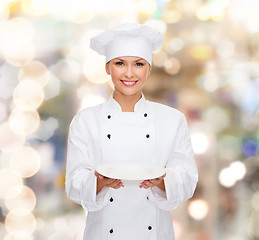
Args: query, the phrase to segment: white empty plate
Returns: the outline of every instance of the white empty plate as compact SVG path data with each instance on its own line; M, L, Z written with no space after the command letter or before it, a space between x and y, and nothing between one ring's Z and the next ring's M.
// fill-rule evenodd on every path
M113 179L130 180L144 180L157 178L165 174L165 169L149 164L141 162L129 162L124 161L122 162L110 162L99 165L96 169L97 172L106 177L113 178Z

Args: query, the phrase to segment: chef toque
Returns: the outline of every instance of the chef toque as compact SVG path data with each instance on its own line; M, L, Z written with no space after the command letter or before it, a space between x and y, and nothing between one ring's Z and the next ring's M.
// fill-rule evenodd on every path
M98 53L106 56L106 63L115 58L123 56L135 56L140 57L144 59L152 66L152 52L162 46L164 39L163 35L157 30L149 26L143 24L133 23L126 23L128 24L123 24L111 29L104 32L93 37L90 42L90 47Z

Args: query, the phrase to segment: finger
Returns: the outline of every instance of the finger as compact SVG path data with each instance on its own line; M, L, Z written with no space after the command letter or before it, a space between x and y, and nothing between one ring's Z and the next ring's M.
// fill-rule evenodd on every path
M104 177L104 176L100 174L95 170L95 176L100 179L103 179L107 177Z
M149 185L148 187L145 183L143 186L143 188L148 189L149 187Z
M164 179L166 175L166 172L164 175L160 177L160 179Z
M161 181L161 179L153 179L155 180L150 180L150 184L151 183L154 185L158 185Z
M146 180L142 182L141 185L141 186L145 186L146 184L146 187L148 182L149 184L149 180Z
M112 181L106 185L106 186L114 188L116 186L120 183L120 180L116 179L111 179L114 181Z
M124 186L121 182L116 186L115 185L114 189L118 189L122 187L124 187Z
M114 185L115 184L108 186L111 188L118 189L125 186L121 185L123 184L118 184Z
M156 186L151 182L149 181L144 181L142 187L145 187L143 188L148 189L150 187Z
M159 177L155 179L152 180L161 180L165 178L166 174L165 172L165 174L160 177Z
M104 182L106 186L110 186L112 184L116 181L116 179L112 179L108 178L109 179L104 179Z

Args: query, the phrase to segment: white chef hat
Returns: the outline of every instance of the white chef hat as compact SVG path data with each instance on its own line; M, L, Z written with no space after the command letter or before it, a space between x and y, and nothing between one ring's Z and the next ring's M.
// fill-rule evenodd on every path
M163 44L164 38L162 34L157 30L147 25L135 23L127 23L116 27L106 31L93 37L90 42L90 47L98 53L106 56L106 63L115 58L123 56L135 56L140 57L144 59L152 66L152 52L157 49Z

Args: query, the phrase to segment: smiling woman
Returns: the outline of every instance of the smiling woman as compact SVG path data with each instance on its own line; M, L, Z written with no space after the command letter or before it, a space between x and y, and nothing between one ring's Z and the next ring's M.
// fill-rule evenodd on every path
M126 56L113 59L106 64L106 71L108 75L111 75L112 81L114 85L115 89L113 97L121 105L123 112L132 112L134 108L132 108L141 97L141 92L143 87L146 82L147 78L150 74L151 70L151 66L149 65L147 61L141 58L133 56ZM126 104L122 99L127 98ZM129 104L131 107L130 109Z
M185 117L180 111L167 106L145 100L142 90L151 72L152 58L152 52L161 46L163 42L163 37L161 33L151 27L140 24L125 24L100 34L91 39L90 47L106 57L106 73L111 76L114 87L114 91L108 102L84 109L75 116L70 124L67 154L66 183L66 195L75 202L82 205L88 212L84 239L91 240L117 239L130 240L174 240L174 234L170 212L182 202L192 197L197 182L198 176ZM159 175L142 178L138 184L125 184L129 179L121 168L120 173L121 178L107 175L99 170L101 164L114 164L119 162L133 164L126 170L133 169L134 161L149 167L152 165L163 170ZM138 170L130 175L138 175Z

